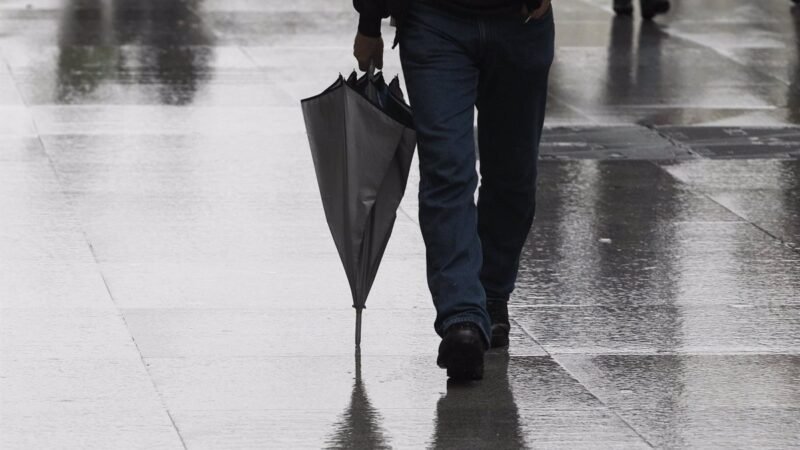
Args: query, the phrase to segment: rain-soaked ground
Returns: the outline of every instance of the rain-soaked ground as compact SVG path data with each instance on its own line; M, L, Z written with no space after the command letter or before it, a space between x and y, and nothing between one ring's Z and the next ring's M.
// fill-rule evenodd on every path
M346 280L324 219L298 103L352 68L350 49L356 20L347 0L0 0L0 448L197 449L329 447L552 448L786 448L800 445L800 133L800 12L789 0L676 0L671 14L652 23L613 18L609 0L555 0L558 50L552 76L547 135L543 144L538 217L524 252L519 286L512 299L512 348L490 353L485 381L473 386L449 386L434 361L438 339L432 331L433 311L425 286L423 244L415 221L416 171L365 313L363 355L353 358L353 311ZM396 50L388 53L387 73L399 71Z

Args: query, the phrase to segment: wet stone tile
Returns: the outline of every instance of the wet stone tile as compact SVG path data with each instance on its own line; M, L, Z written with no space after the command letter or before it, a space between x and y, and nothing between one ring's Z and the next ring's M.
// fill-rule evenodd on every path
M746 66L756 68L766 75L782 81L785 83L795 85L800 81L800 60L798 60L799 52L797 47L787 47L783 48L736 48L724 49L720 52L730 59Z
M737 86L709 86L702 84L687 86L663 85L657 80L653 82L659 87L640 89L631 89L630 83L619 80L612 80L606 91L593 90L585 92L592 87L586 86L581 91L568 84L562 88L556 86L552 92L553 96L582 110L602 109L611 106L626 108L634 107L655 109L666 108L731 109L756 110L786 107L788 103L786 86L776 81L770 84L756 84Z
M697 22L730 24L734 23L745 24L751 23L758 24L788 24L791 20L791 16L786 13L791 10L791 4L778 1L770 1L755 3L744 0L686 0L673 4L668 16L663 17L669 22Z
M800 269L800 259L788 249L770 241L772 251L754 251L749 247L748 234L711 240L705 243L697 238L684 238L678 233L668 242L680 241L680 245L667 244L666 249L650 249L651 242L647 239L638 245L594 236L587 239L574 226L544 234L540 227L533 235L541 237L538 244L532 244L524 250L513 304L522 306L539 305L659 305L666 304L697 305L797 305L800 298L800 282L796 275ZM553 241L550 237L574 232L574 238L566 237ZM708 229L726 232L724 228L715 227ZM601 239L608 239L612 243L603 243Z
M671 160L690 156L689 152L675 146L655 132L643 127L589 127L585 128L571 127L549 128L544 131L540 148L540 157L546 158L635 159L644 159L648 160L667 159Z
M754 158L763 157L770 158L791 157L800 158L800 128L753 128L731 127L659 127L658 131L671 140L695 153L707 158Z
M71 263L63 261L10 261L6 259L0 261L0 308L42 308L41 312L63 308L114 308L96 263L90 260L82 263Z
M0 122L0 136L7 137L29 137L37 135L32 116L28 109L20 105L0 105L0 117L4 118Z
M125 308L218 308L221 303L227 308L256 309L270 310L277 306L305 312L328 309L346 311L351 314L352 295L338 255L330 254L323 256L298 258L290 260L280 257L263 261L258 265L248 262L194 262L186 261L171 263L160 261L149 263L102 263L102 271L117 304ZM367 303L368 312L392 309L415 309L423 317L427 317L426 326L430 326L433 320L432 303L425 278L424 268L420 264L420 257L406 258L396 256L392 241L379 270Z
M293 11L260 12L256 11L238 12L234 11L210 12L204 16L204 21L215 35L218 42L226 44L235 43L250 46L313 47L318 47L320 42L335 42L344 47L351 43L355 32L353 27L354 13L350 10L332 12L325 14L310 14ZM385 20L384 27L389 37L393 35Z
M156 309L123 309L122 313L144 358L193 357L249 357L282 356L300 357L311 356L347 356L353 353L355 313L343 297L339 303L331 303L327 309L293 309L289 306L275 306L275 299L264 299L274 306L257 310L164 308ZM414 355L433 352L441 340L435 333L432 326L435 315L432 306L422 309L400 310L368 308L363 314L363 334L361 352L364 356L381 355ZM515 345L510 351L512 355L543 356L544 352L536 343L516 328L512 339ZM276 333L276 323L281 327Z
M207 135L231 135L252 134L267 135L296 134L304 130L301 112L295 107L194 107L146 105L132 105L98 106L36 106L29 108L36 122L38 131L44 135L85 134L129 134L172 135L200 134ZM226 121L221 122L218 117L226 117ZM0 132L4 132L1 124Z
M212 72L231 70L252 70L256 68L252 59L239 46L205 45L173 45L164 47L137 42L128 43L108 41L91 44L75 45L68 43L40 46L24 45L10 46L3 49L2 54L16 80L23 82L31 82L49 80L66 84L70 81L79 81L81 76L88 80L105 80L152 83L160 77L176 77L181 74L183 79L196 79L201 80Z
M203 12L209 12L215 11L232 12L300 12L304 13L339 12L351 11L352 7L352 3L347 0L296 0L290 4L270 2L265 2L258 0L206 0L200 6Z
M5 81L0 77L0 105L18 106L22 106L23 102L16 87L13 83L9 81Z
M642 223L663 224L682 222L738 222L742 219L703 195L690 190L676 181L651 161L611 161L581 160L577 161L541 161L539 166L536 221L534 228L541 223L567 223L582 226L593 223L622 224Z
M732 48L781 48L794 44L794 34L786 31L791 31L791 26L788 22L781 26L776 26L775 22L767 21L747 22L741 23L731 22L723 23L693 22L686 21L671 24L669 33L673 36L688 40L697 44L717 49Z
M753 223L773 236L795 249L800 248L800 162L793 160L706 161L687 164L677 164L664 166L667 171L678 179L705 193L712 199L746 220Z
M800 351L800 307L796 306L705 305L688 305L669 304L650 306L620 303L614 306L555 306L515 309L512 317L551 354L574 353L613 353L617 354L666 353L795 353Z
M264 222L241 221L243 217L253 214L249 209L250 203L236 202L228 205L227 212L208 206L208 202L187 201L166 197L127 198L127 204L120 204L107 197L97 199L75 199L78 211L84 221L85 232L97 259L103 262L211 262L215 261L271 263L289 257L318 257L337 254L321 208L293 209L284 204L261 204L259 215L265 215L271 219ZM423 256L424 250L418 226L402 216L395 224L393 234L396 239L391 253L400 256ZM217 215L210 215L209 211L215 211ZM286 214L279 213L284 209L288 210Z
M86 448L122 447L136 449L182 449L180 440L147 375L139 358L134 354L127 358L121 352L115 359L9 359L4 350L0 366L0 396L3 406L0 410L0 421L3 425L3 431L0 435L0 445L4 448L41 448L62 446L66 443L77 443Z
M111 359L125 355L133 357L138 354L125 323L109 297L107 303L95 305L99 307L66 309L58 308L30 308L5 308L0 311L0 354L4 358L12 358L17 360L30 359Z
M761 448L784 448L794 446L800 434L800 410L797 406L800 382L800 360L797 355L724 355L660 356L606 355L590 356L564 355L556 358L574 376L656 447L736 447L744 443Z
M755 108L686 106L668 105L662 107L655 105L635 105L614 108L601 106L582 107L581 111L592 119L594 123L610 125L626 125L632 123L649 126L670 125L701 126L750 127L754 126L765 127L784 127L800 124L800 117L790 108L781 108L769 106Z
M0 162L6 163L9 162L40 163L45 164L48 162L41 142L37 137L11 136L4 136L0 135Z
M157 80L150 83L144 80L138 83L107 83L85 90L82 85L72 87L36 84L25 84L19 85L29 105L90 105L100 103L115 105L155 105L196 106L240 106L244 107L265 106L282 106L295 105L295 101L287 92L273 84L229 84L201 82L197 80Z

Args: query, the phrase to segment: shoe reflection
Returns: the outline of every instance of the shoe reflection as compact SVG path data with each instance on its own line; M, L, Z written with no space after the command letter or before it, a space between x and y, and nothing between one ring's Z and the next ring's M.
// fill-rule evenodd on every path
M447 392L438 402L436 411L435 434L432 447L437 449L526 448L521 428L518 411L510 385L508 373L510 358L506 350L501 352L491 352L486 355L484 377L481 382L467 384L448 381Z
M326 448L357 449L385 449L392 448L387 444L387 439L380 424L382 419L377 411L371 404L361 377L361 355L357 350L355 358L355 377L349 406L341 415L334 428L335 430L333 435L326 444Z

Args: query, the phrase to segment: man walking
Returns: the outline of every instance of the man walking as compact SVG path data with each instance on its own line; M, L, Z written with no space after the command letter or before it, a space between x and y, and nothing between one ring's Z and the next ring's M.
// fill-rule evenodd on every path
M437 313L434 327L442 338L437 363L454 379L482 379L485 349L508 345L509 325L507 303L517 276L520 254L534 218L538 147L544 119L549 69L553 60L554 26L549 0L353 0L360 17L353 53L364 71L372 64L382 69L383 43L380 32L381 18L392 14L398 21L400 56L417 133L420 164L419 220L426 247L427 279ZM473 199L478 180L474 142L474 109L478 109L478 129L481 183L477 207Z

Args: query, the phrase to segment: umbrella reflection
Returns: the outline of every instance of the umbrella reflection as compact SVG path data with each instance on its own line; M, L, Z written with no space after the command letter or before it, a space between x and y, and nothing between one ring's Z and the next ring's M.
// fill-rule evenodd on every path
M437 449L456 448L527 448L521 428L518 410L509 381L508 372L510 358L507 352L487 354L484 379L480 384L466 384L448 381L447 394L438 401L436 413L435 432L432 447Z
M361 352L357 350L355 357L355 377L349 406L342 414L335 427L335 434L327 441L327 448L343 448L352 449L359 448L380 449L391 448L388 443L380 424L382 419L380 415L370 402L361 375Z

